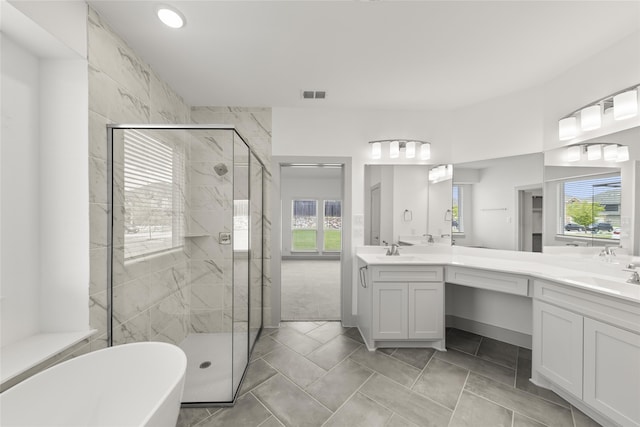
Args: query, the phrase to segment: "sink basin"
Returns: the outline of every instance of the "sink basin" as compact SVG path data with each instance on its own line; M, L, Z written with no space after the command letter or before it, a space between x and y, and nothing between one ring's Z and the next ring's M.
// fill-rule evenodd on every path
M393 263L399 263L408 262L419 261L420 259L421 258L411 255L400 255L398 256L376 256L377 260L384 262Z

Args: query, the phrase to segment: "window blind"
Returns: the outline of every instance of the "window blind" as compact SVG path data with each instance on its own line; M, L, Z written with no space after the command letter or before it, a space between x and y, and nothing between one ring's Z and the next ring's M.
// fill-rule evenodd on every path
M174 248L182 245L184 212L181 189L184 183L184 155L169 144L137 130L127 130L124 134L125 245L125 259Z

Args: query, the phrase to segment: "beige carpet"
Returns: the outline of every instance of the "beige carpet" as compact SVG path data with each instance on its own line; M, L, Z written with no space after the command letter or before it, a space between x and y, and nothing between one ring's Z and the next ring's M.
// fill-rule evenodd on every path
M283 260L281 266L281 320L340 320L340 260Z

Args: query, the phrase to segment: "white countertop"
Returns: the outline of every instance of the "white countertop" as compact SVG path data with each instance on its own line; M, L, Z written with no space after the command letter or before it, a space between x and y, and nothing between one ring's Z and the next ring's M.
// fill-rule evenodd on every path
M401 247L401 257L386 256L382 247L365 247L357 249L357 256L368 265L436 265L464 267L524 275L591 291L640 304L640 285L625 283L631 273L623 270L625 266L624 262L616 260L612 263L607 263L597 258L591 257L580 258L506 251L485 249L437 246L423 248Z

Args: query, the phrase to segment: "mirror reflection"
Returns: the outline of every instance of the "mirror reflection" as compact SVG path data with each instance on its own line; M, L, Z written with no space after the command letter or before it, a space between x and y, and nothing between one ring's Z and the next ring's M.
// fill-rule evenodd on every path
M570 151L568 146L545 152L545 175L544 246L563 246L568 248L586 246L620 246L632 254L638 255L637 232L639 226L634 211L639 200L638 193L638 161L640 157L640 128L633 128L581 143ZM605 161L605 147L628 147L629 160L621 161L613 157ZM588 155L591 149L596 149L599 156Z
M366 245L385 245L395 243L407 245L434 244L451 244L451 179L429 182L429 169L434 166L420 165L365 165L365 207L364 224Z
M530 154L465 163L455 164L453 176L453 216L452 221L453 241L455 245L484 248L538 252L542 252L543 172L543 157L541 153Z

